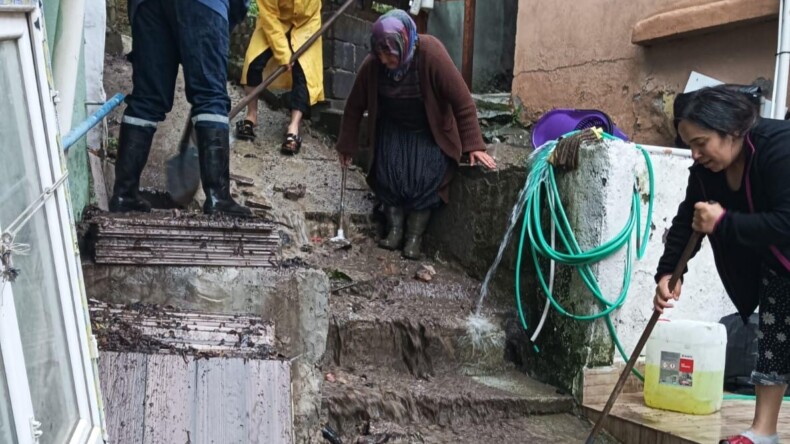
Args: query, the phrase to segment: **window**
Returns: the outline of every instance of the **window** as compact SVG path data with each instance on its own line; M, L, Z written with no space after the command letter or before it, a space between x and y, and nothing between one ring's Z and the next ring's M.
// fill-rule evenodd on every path
M0 6L0 115L4 116L0 121L0 230L2 246L12 261L1 268L6 274L0 281L0 431L0 442L26 444L92 443L101 441L100 417L97 386L88 340L88 327L78 259L61 153L55 137L54 109L46 79L40 12L32 6L25 9L19 5L9 8ZM11 272L11 266L19 272L15 277Z

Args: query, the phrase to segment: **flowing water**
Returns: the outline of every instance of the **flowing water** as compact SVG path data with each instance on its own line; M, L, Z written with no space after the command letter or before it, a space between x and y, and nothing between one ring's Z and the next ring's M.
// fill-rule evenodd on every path
M520 192L510 217L508 226L503 239L500 245L497 256L488 271L482 284L479 298L474 315L479 317L481 312L484 301L487 296L490 282L494 275L503 257L506 248L511 238L519 218L524 208L526 201L526 196L528 189L528 182L525 180L525 184Z

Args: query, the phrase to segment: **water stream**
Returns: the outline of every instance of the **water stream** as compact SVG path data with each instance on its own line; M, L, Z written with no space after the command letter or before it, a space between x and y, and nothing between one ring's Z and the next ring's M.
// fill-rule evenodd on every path
M490 282L494 275L503 257L506 248L511 238L523 209L526 202L526 197L528 186L528 181L526 181L518 196L516 204L513 208L505 235L500 245L497 256L488 271L481 286L480 296L475 311L475 316L480 316L483 304L488 294L488 289Z

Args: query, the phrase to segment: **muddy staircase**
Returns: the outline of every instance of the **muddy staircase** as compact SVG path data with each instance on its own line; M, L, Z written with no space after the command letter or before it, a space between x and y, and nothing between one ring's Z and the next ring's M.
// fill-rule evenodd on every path
M322 419L346 443L448 443L521 442L562 443L582 442L589 431L590 423L578 417L575 403L570 396L530 378L504 360L504 348L480 345L467 334L466 318L473 308L480 284L452 266L435 260L405 261L398 254L378 249L371 239L357 240L352 250L329 255L320 266L335 267L353 278L353 284L334 283L335 290L330 298L330 325L323 368L325 375L322 391ZM428 264L435 273L428 282L415 278L415 272ZM503 312L493 309L484 313L496 323Z

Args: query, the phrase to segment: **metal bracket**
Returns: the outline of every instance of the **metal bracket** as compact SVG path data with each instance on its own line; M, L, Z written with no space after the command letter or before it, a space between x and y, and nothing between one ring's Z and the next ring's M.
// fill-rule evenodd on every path
M39 438L43 435L43 431L41 431L41 422L37 421L34 417L30 419L31 434L35 442L37 443L39 442Z
M12 255L12 250L6 246L5 235L2 242L0 242L0 281L14 282L21 271L13 266Z

